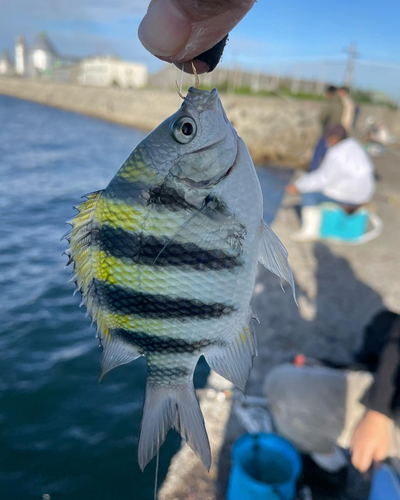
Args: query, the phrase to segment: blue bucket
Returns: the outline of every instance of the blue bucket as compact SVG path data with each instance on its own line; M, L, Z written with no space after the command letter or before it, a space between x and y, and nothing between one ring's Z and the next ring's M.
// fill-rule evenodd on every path
M383 464L375 471L373 476L370 494L368 500L400 500L400 485L399 478L392 468L385 464Z
M296 490L296 483L301 471L301 459L295 448L285 439L274 434L258 433L260 434L247 434L238 439L233 447L232 458L232 466L228 489L227 500L293 500Z
M357 240L363 236L367 229L369 214L368 209L364 207L359 208L357 211L350 215L348 215L342 207L335 203L323 203L321 206L321 219L320 238L333 238L351 242Z

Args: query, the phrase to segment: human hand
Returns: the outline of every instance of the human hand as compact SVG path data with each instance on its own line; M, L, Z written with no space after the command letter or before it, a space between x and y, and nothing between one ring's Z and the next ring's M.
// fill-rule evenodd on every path
M294 195L298 193L299 192L295 185L296 184L291 183L286 186L286 190L287 194Z
M191 60L193 60L198 73L210 72L218 64L224 48L226 40L222 41L252 7L256 0L151 0L148 10L139 27L138 36L145 48L159 59L176 64L180 68L184 63L184 71L192 74ZM218 44L211 54L203 54Z
M353 433L351 443L352 462L353 466L363 473L367 471L371 466L373 462L378 462L383 460L387 457L389 446L389 425L390 419L386 416L378 412L372 410L368 410L364 417L358 424Z

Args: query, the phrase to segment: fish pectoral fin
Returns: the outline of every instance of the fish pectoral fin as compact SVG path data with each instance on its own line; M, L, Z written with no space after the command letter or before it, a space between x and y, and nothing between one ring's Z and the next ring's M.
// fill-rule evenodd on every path
M103 349L101 364L102 372L101 370L100 381L110 371L114 368L121 365L126 364L136 359L142 355L139 351L132 346L117 340L109 339L103 335L102 343Z
M244 392L253 364L253 359L257 354L257 349L255 332L250 321L238 334L234 340L226 346L217 346L213 348L205 354L205 358L211 369L233 383L243 392Z
M211 451L202 413L191 381L184 385L159 385L152 383L147 383L138 453L139 464L142 471L159 450L170 428L174 427L177 431L199 457L209 471L211 464Z
M281 287L283 278L292 288L294 299L297 305L294 280L291 268L288 261L288 252L280 240L271 228L262 220L261 229L261 235L259 253L259 262L268 270L280 278L281 278Z

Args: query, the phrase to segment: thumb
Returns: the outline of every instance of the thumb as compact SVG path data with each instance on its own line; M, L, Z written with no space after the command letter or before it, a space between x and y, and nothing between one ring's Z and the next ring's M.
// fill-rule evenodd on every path
M154 55L165 61L180 64L191 60L210 49L224 38L238 23L252 7L255 0L151 0L148 10L139 27L138 36L145 48ZM195 64L199 72L205 72L211 68L208 64Z

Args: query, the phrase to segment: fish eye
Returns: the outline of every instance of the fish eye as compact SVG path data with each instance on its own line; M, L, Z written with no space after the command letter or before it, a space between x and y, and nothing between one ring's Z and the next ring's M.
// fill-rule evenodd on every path
M197 127L195 122L192 118L188 117L181 117L171 124L171 133L174 140L179 143L184 144L188 143L193 140L195 136L197 131Z

